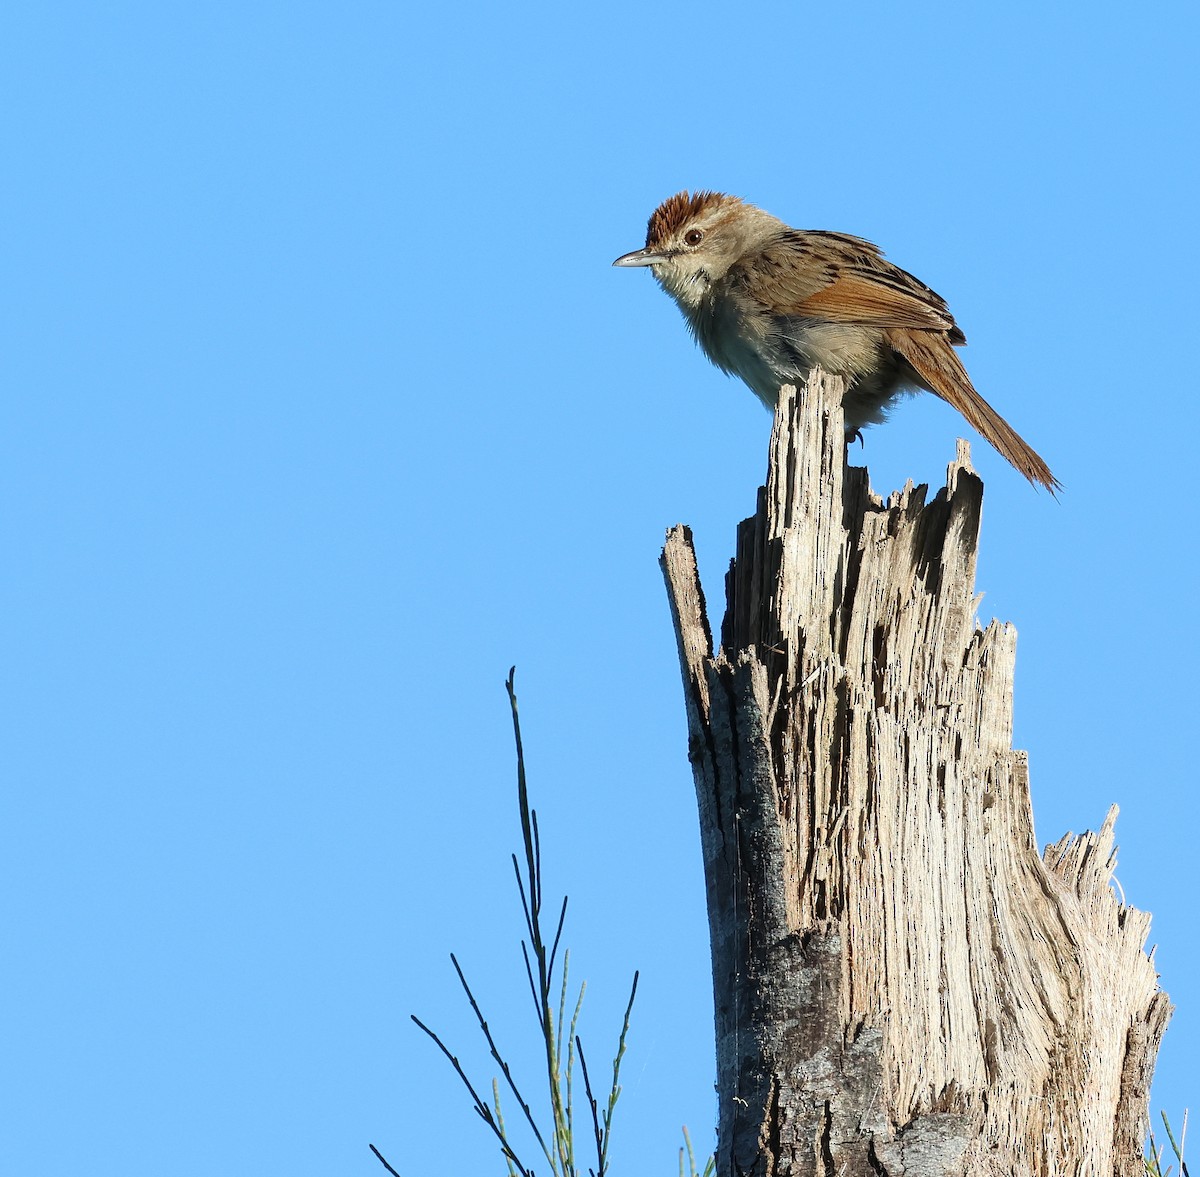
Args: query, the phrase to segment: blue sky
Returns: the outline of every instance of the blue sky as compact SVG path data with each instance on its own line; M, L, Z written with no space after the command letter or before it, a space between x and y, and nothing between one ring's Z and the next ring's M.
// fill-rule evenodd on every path
M980 610L1019 627L1015 742L1030 752L1038 839L1095 826L1119 803L1120 882L1130 902L1152 912L1162 983L1178 1006L1160 1061L1154 1103L1176 1116L1196 1103L1200 1021L1197 942L1195 706L1197 548L1189 518L1197 428L1196 15L1189 5L749 5L557 6L216 3L31 4L9 14L1 55L6 305L0 468L4 738L5 1172L45 1175L377 1174L370 1140L406 1175L503 1171L450 1073L407 1019L418 1011L488 1076L446 955L457 951L513 1056L526 1060L529 1025L507 855L517 844L504 674L516 662L534 799L541 815L551 887L570 892L574 975L590 981L584 1031L594 1060L607 1057L634 968L642 969L613 1162L623 1172L673 1172L681 1123L707 1148L715 1106L706 925L678 667L656 558L666 526L692 524L711 600L764 470L769 419L746 389L707 366L648 274L610 269L614 256L639 246L653 205L684 186L733 190L797 225L868 236L946 297L972 343L964 356L978 387L1047 458L1067 489L1058 503L1036 493L980 442L974 456L986 483ZM928 396L907 402L862 450L877 490L942 478L963 424Z

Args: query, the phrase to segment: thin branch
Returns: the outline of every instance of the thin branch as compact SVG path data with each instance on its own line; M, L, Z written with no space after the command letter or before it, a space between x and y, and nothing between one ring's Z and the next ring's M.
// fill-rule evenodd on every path
M626 1048L626 1040L630 1025L631 1013L636 996L640 972L635 971L618 1044L618 1048L613 1064L612 1086L607 1109L604 1118L603 1148L601 1154L601 1166L597 1177L604 1177L607 1169L607 1154L614 1111L621 1091L619 1080L620 1067Z
M593 1094L577 1029L587 984L581 985L568 1027L566 1018L569 989L569 949L563 948L556 1010L551 1000L569 900L563 897L548 953L542 927L543 883L539 822L536 811L530 808L514 680L515 670L510 670L507 685L516 741L518 797L525 862L514 853L512 861L528 937L521 941L522 958L545 1049L545 1066L553 1123L553 1149L548 1145L491 1032L490 1027L455 954L449 957L488 1047L555 1177L576 1177L573 1083L576 1052L583 1072L600 1169L593 1177L604 1177L609 1131L613 1108L620 1090L617 1080L637 984L636 972L614 1063L613 1090L602 1116ZM499 1139L510 1177L534 1177L510 1147L497 1078L492 1078L493 1109L476 1090L459 1061L434 1031L413 1014L412 1021L429 1036L453 1067L472 1098L474 1109Z
M569 973L569 951L564 958L558 1008L558 1014L555 1032L555 1036L561 1054L561 1045L564 1040L563 1035Z
M542 1007L538 996L536 983L534 980L526 942L522 939L521 947L527 978L538 1019L540 1025L542 1016Z
M486 1021L461 968L453 952L451 960L482 1032L488 1045L491 1056L500 1067L502 1072L548 1161L553 1163L543 1137L538 1128L530 1108L518 1089L508 1064L500 1053ZM442 1045L442 1048L457 1066L457 1062ZM477 1105L487 1107L475 1096ZM484 1117L490 1121L490 1109ZM414 1016L413 1020L425 1028ZM438 1044L443 1044L433 1035Z
M385 1168L394 1177L401 1177L398 1173L388 1162L373 1144L369 1144L370 1149Z
M522 907L525 919L527 932L531 940L535 937L535 925L529 902L527 897L525 884L520 871L517 855L513 853L512 860Z
M1165 1112L1161 1113L1165 1129L1172 1148L1179 1162L1181 1177L1188 1177L1188 1170L1184 1158L1184 1152L1188 1122L1188 1113L1186 1108L1183 1117L1180 1138L1177 1142Z
M565 1073L566 1101L566 1122L569 1127L571 1151L571 1173L577 1173L575 1166L574 1111L574 1077L576 1050L576 1028L586 986L586 982L581 986L565 1041L567 1045L567 1059ZM559 1049L564 1041L562 1030L562 1017L564 1013L567 993L566 984L566 972L569 953L564 953L564 984L560 1007Z
M540 832L536 810L530 810L530 820L533 838L533 858L536 869L533 878L536 895L536 910L540 912L543 902L543 894L542 890L543 874L541 865Z
M501 1106L498 1082L493 1077L492 1088L496 1119L502 1134L507 1138L506 1128ZM517 1177L516 1170L510 1157L505 1153L505 1159L509 1177Z
M567 911L568 897L564 896L557 927L548 961L548 974L553 974L555 960L563 930Z
M680 1148L680 1177L711 1177L715 1169L715 1157L710 1155L703 1171L697 1170L695 1160L695 1155L688 1129L686 1125L681 1129L685 1143L687 1162L687 1171L685 1175L684 1167L685 1149Z
M523 839L526 853L527 874L530 881L529 901L534 913L540 905L540 887L534 885L540 873L540 859L535 856L535 840L533 830L536 818L531 816L529 805L517 700L514 687L515 667L511 667L506 685L512 716L517 757L518 800Z
M447 1058L472 1097L476 1111L497 1137L505 1154L517 1167L523 1177L533 1177L532 1173L523 1165L511 1148L504 1133L500 1129L488 1105L483 1102L465 1072L456 1056L451 1053L439 1036L414 1015L410 1015L412 1021L430 1037ZM513 1085L506 1064L501 1063L514 1093L537 1135L536 1125L532 1121L531 1114Z
M585 1093L591 1112L593 1124L594 1137L597 1153L597 1162L602 1173L604 1161L604 1149L603 1138L598 1115L597 1102L593 1094L581 1039L577 1037L575 1042L579 1057L582 1074L584 1079ZM599 1177L597 1170L588 1170L595 1177Z

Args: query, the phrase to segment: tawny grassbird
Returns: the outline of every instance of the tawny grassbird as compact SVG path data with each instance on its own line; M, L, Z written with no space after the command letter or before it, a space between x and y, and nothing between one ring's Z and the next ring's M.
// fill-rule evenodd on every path
M846 380L844 404L847 437L853 437L865 426L879 422L902 393L924 388L948 402L1026 478L1053 491L1060 486L1045 462L975 390L954 348L967 342L941 297L910 274L887 261L877 247L863 239L835 232L797 230L737 197L702 191L673 195L651 214L645 248L618 257L615 266L649 266L657 282L677 302L702 350L723 371L740 376L769 409L775 406L780 385L804 380L815 365Z

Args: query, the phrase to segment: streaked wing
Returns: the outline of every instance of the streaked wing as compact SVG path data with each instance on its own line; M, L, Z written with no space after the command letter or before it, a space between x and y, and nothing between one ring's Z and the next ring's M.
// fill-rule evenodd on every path
M730 274L731 280L775 311L788 315L881 328L901 328L945 332L954 344L966 342L942 298L918 279L886 260L876 246L858 237L832 232L790 230L747 262L739 263Z

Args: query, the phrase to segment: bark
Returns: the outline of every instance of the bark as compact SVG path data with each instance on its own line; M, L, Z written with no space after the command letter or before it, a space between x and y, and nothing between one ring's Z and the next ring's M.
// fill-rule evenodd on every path
M847 467L838 381L818 375L802 390L785 389L775 418L767 486L759 491L757 514L739 527L719 650L714 648L687 527L671 530L662 558L678 638L701 830L713 959L719 1095L718 1175L1120 1175L1140 1174L1150 1074L1170 1009L1144 947L1150 919L1113 896L1113 807L1098 833L1068 835L1039 855L1035 842L1025 753L1010 749L1015 632L1010 624L977 625L974 577L983 488L962 441L945 488L926 504L926 488L908 486L884 502L871 492L865 470Z

